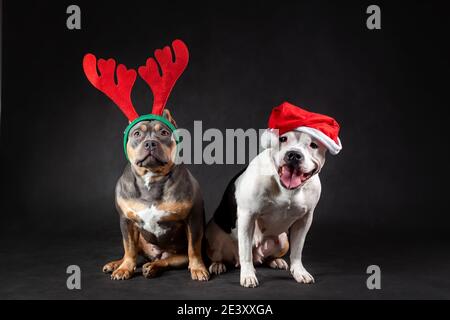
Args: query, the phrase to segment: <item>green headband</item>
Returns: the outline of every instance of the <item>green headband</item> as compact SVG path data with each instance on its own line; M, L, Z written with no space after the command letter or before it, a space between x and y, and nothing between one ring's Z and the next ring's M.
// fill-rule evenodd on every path
M157 120L165 124L171 131L174 136L175 140L178 145L179 141L179 138L175 131L176 131L176 127L168 120L165 117L157 115L151 114L147 114L149 115L144 115L139 117L130 123L126 128L124 132L123 147L124 145L124 152L127 159L128 160L127 148L128 136L130 131L137 123L145 121Z

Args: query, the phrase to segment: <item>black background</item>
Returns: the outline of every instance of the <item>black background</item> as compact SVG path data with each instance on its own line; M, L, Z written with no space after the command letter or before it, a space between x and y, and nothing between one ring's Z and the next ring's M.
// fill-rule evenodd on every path
M201 120L204 128L265 128L271 108L286 100L313 111L333 116L340 122L343 151L337 156L329 156L321 177L323 187L322 196L306 246L306 266L311 265L318 281L315 287L298 286L286 275L253 292L263 298L449 298L448 251L449 217L446 206L448 170L446 165L448 88L448 30L443 2L413 2L378 3L382 11L382 30L371 31L366 28L366 9L372 2L301 1L291 2L256 1L215 3L131 1L113 3L109 1L75 1L82 11L82 30L71 31L66 28L66 8L72 1L7 1L3 3L3 39L1 137L1 221L2 254L9 262L1 297L10 298L92 298L113 297L172 298L256 297L238 287L238 272L211 281L204 287L190 283L184 271L173 271L150 284L139 276L125 284L114 284L100 273L102 263L121 255L118 220L113 201L115 184L126 162L122 152L122 132L127 123L121 112L86 80L81 67L82 56L89 51L100 57L113 57L130 68L138 68L157 49L177 38L183 39L189 47L191 59L188 68L178 82L169 100L169 106L180 127L192 130L194 120ZM209 219L227 183L242 165L189 165L202 187ZM88 275L84 282L90 289L76 293L65 290L65 267L71 264L82 265ZM370 264L379 264L388 274L385 289L375 293L365 288L365 269ZM139 78L131 95L139 114L149 113L153 95ZM264 282L274 278L272 271L262 270ZM172 293L171 280L176 287L181 280L187 286ZM224 288L218 296L216 285ZM165 286L163 296L157 286Z

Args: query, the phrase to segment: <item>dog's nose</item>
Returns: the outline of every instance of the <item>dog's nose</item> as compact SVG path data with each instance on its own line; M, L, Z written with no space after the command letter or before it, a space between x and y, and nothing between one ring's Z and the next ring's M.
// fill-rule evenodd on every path
M157 144L157 142L153 140L149 140L144 142L144 148L147 150L152 150L156 148Z
M288 163L297 163L301 161L303 157L303 156L301 153L293 151L290 151L286 153L285 157L285 161Z

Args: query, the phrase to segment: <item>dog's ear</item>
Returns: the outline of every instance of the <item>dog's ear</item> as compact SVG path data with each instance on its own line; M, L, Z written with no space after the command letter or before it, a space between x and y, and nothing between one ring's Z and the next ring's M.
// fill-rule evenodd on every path
M174 119L171 114L171 113L168 109L164 109L163 113L163 117L165 118L177 128L177 125Z

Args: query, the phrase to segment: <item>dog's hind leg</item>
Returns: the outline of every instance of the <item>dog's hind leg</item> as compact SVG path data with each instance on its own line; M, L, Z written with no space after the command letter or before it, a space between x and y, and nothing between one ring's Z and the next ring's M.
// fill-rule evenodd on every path
M272 249L274 251L273 252L265 262L270 268L274 269L278 269L287 270L289 267L288 263L283 259L281 258L288 252L289 248L289 243L288 238L286 233L284 233L280 235L279 234L277 242L276 240Z
M124 259L120 259L118 260L112 261L104 265L103 269L102 269L104 273L111 273L113 272L122 264L123 260Z
M273 269L288 270L289 266L287 262L284 259L280 258L275 258L277 259L268 260L267 263L268 266Z
M181 268L187 266L189 262L189 257L185 254L176 254L178 255L173 255L163 259L153 261L147 263L142 266L142 272L145 278L153 278L159 275L164 271L171 268Z
M226 264L237 266L239 262L238 250L236 241L233 240L231 236L222 230L214 221L210 221L208 225L206 230L207 248L207 252L208 256L212 262L209 268L210 273L218 275L223 273L227 271Z
M209 272L212 274L219 275L226 272L227 271L226 266L223 262L212 262L210 266L209 267Z

